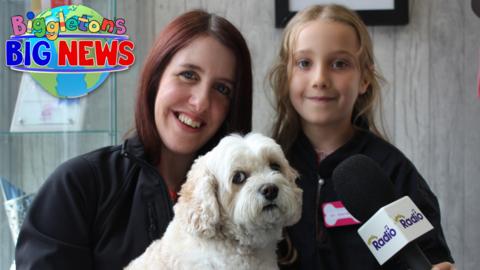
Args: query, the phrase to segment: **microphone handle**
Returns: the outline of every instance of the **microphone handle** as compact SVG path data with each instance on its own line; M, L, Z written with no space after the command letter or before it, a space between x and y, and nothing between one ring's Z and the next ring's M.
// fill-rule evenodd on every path
M407 264L410 268L412 270L431 270L432 266L432 265L428 259L422 251L418 246L418 245L413 242L405 246L400 252L402 258Z

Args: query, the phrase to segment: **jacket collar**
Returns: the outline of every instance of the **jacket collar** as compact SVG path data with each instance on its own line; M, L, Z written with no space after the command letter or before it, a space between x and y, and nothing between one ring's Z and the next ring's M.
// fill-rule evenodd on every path
M142 143L137 135L135 135L131 137L126 139L123 143L121 149L121 154L122 156L126 156L131 155L138 159L146 161L145 149Z
M371 134L368 130L358 129L350 140L342 146L329 155L317 165L317 156L313 146L309 140L303 132L300 132L296 141L293 146L294 152L299 151L301 152L300 156L306 157L305 161L310 168L318 168L319 175L323 178L329 178L337 165L349 157L355 154L361 153L366 146L368 139Z

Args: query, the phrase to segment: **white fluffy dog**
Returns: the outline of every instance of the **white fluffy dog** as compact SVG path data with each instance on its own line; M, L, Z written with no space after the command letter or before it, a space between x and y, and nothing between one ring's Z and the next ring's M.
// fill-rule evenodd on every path
M249 269L277 269L276 245L282 236L282 228L297 223L301 215L302 191L294 184L297 174L289 165L279 145L270 138L252 133L246 136L232 135L226 137L212 150L195 161L180 192L180 197L174 208L175 216L169 225L162 239L153 242L142 255L128 265L127 270L142 269Z

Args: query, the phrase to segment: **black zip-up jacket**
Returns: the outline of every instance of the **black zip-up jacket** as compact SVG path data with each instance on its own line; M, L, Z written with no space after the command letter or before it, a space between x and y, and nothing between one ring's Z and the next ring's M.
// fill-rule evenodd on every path
M125 141L124 145L103 148L72 159L59 166L52 174L39 191L28 213L21 230L16 249L16 264L18 270L42 269L75 270L102 269L115 270L124 268L131 260L140 255L153 240L160 238L173 216L172 205L166 186L154 167L146 161L143 148L137 137Z
M325 228L323 221L323 215L320 206L325 202L338 201L331 179L332 172L340 162L355 154L362 154L371 158L379 164L393 182L396 194L400 196L408 195L426 216L435 228L418 239L417 239L420 247L432 263L447 261L453 262L451 255L441 228L439 204L436 198L425 181L412 164L397 148L367 131L357 131L352 139L318 164L315 150L305 135L301 133L291 149L289 160L293 167L297 169L300 174L299 185L303 190L303 209L301 221L287 230L290 237L299 255L298 259L291 269L353 270L388 269L406 269L405 264L395 257L381 267L366 246L356 231L361 225L355 225L331 228Z

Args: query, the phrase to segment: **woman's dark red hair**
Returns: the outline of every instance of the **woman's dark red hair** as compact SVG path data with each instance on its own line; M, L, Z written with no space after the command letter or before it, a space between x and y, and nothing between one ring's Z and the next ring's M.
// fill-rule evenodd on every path
M224 136L230 133L248 133L251 129L252 107L252 82L251 59L247 45L243 37L236 27L222 17L199 10L194 10L179 16L169 23L159 35L146 58L140 80L135 111L135 119L136 131L145 148L145 152L150 161L154 163L158 161L162 142L156 127L154 113L155 101L160 80L167 65L176 53L200 36L207 35L213 37L232 51L236 59L236 84L230 104L229 111L225 121L219 130L199 152L205 152L215 145Z

